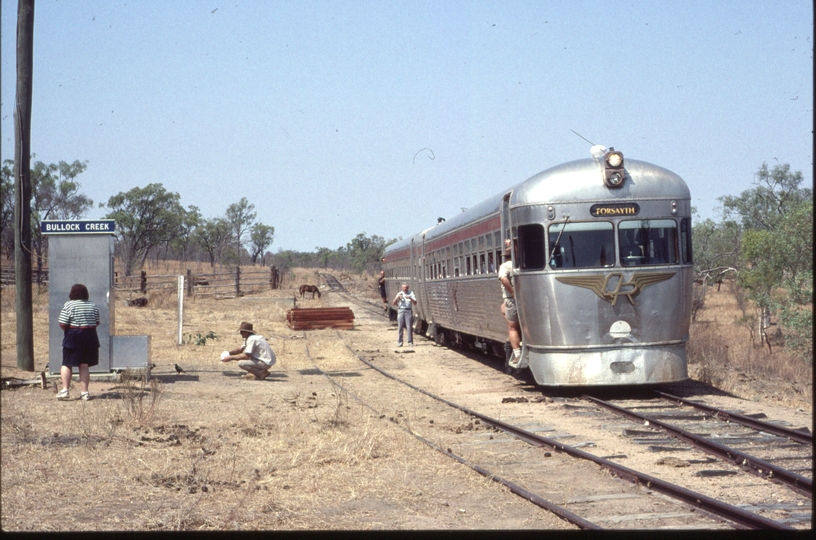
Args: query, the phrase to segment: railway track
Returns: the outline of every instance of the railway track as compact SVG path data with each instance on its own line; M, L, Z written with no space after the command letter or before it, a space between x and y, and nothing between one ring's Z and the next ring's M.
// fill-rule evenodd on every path
M401 413L394 414L394 404L356 389L358 380L343 379L341 389L411 432L423 442L498 482L525 499L541 506L582 528L750 528L773 529L809 528L811 505L805 476L799 473L791 486L799 497L789 503L769 502L770 498L735 504L618 463L628 455L617 452L606 456L590 452L596 445L591 440L576 440L576 435L542 421L539 415L519 414L497 418L428 391L427 378L416 384L397 376L379 364L393 364L399 372L408 365L403 354L386 355L397 362L386 362L381 350L366 358L352 345L344 343L366 367L362 372L366 377L379 376L390 385L401 385L410 390L393 390L387 394L406 394ZM542 395L540 390L534 391L542 401L558 405L565 418L581 418L580 424L586 425L588 415L606 421L609 414L595 398L555 400ZM505 376L492 366L437 347L434 360L449 363L451 357L457 358L459 376L470 376L478 366L481 377L493 377L493 386L520 384L516 380ZM780 482L781 466L771 475L764 466L768 458L781 462L791 457L777 455L758 458L741 451L739 463L731 463L739 475L753 469L770 486L778 487L765 479ZM650 422L649 434L663 444L644 445L637 437L638 429L631 425L623 431L629 453L654 451L654 447L672 447L663 441L666 437L652 428L658 420L653 413L649 420L628 416L633 423ZM353 303L373 318L384 317L381 308L355 298L330 276L324 275L327 284L340 298ZM455 410L459 420L448 420L446 425L458 427L451 432L440 433L440 424L426 423L405 411L432 410L434 417L450 418ZM591 477L592 481L572 482L572 494L567 497L556 486L570 485L570 477ZM704 455L705 459L688 459L690 465L710 466L712 458ZM668 401L671 397L658 396L664 407L678 409L680 404ZM728 415L734 420L734 411L707 412L708 417ZM407 380L424 370L415 365ZM638 399L629 409L646 406ZM768 442L764 434L753 441ZM791 451L784 444L776 440L783 451ZM781 511L785 513L784 519L774 519ZM704 474L697 478L721 478ZM497 377L506 382L496 384ZM808 444L795 442L803 448Z
M667 434L681 444L686 443L737 467L768 480L785 485L797 493L812 500L812 442L797 442L806 439L809 434L753 419L748 426L719 419L733 417L730 412L707 406L709 413L697 414L671 404L667 405L658 401L652 404L637 403L636 408L628 408L590 396L584 396L585 399L606 410L650 427L645 439L640 439L648 443L649 437L656 438L662 443ZM781 466L771 462L795 462L795 468ZM730 471L709 470L709 475L730 474ZM678 444L659 448L669 450L680 448ZM677 400L674 396L660 392L659 394ZM764 456L755 454L760 451Z

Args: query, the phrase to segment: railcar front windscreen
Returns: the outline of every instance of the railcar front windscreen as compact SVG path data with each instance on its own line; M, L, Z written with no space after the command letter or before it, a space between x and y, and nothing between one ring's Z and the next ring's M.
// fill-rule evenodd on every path
M619 225L619 235L621 262L623 266L657 265L662 264L673 264L678 262L677 224L674 220L664 219L662 220L640 220L622 221Z
M610 266L614 264L615 257L613 224L609 222L580 222L578 223L564 223L554 224L549 227L550 267L554 269L569 268L589 268Z

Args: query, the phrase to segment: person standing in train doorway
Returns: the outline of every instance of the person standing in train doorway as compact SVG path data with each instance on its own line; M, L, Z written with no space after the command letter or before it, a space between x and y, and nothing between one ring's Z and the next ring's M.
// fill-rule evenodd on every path
M505 262L502 263L499 269L498 278L502 286L502 293L503 301L502 310L508 325L508 337L513 353L512 357L509 362L509 366L513 368L519 368L521 359L521 334L518 313L514 295L515 293L512 281L513 275L510 241L506 239L505 243L504 256Z
M388 305L386 289L386 283L385 272L381 270L380 275L378 280L378 284L379 290L384 306L384 311L388 311Z
M407 327L408 342L408 346L413 346L412 323L412 307L417 304L417 299L414 293L410 291L408 283L403 282L401 286L401 290L396 296L392 304L398 307L398 347L403 346L403 339L404 331Z

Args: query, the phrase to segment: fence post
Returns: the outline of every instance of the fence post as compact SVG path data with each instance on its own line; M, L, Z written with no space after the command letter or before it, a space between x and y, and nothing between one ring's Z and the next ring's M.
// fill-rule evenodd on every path
M270 268L270 288L273 289L277 289L277 270L276 268L273 264Z
M192 296L193 286L192 274L190 269L187 269L186 274L187 274L187 278L186 287L187 296Z
M240 284L240 279L241 271L240 266L236 266L236 276L235 285L236 297L238 297L241 295Z
M143 294L147 292L147 280L146 271L142 270L140 276L140 290Z
M179 274L178 279L177 291L178 297L178 345L183 345L183 308L184 286L184 276Z

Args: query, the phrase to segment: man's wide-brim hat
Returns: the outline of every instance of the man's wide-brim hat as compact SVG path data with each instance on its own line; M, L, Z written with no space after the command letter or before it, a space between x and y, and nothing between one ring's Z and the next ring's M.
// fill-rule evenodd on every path
M241 322L239 330L239 333L246 332L250 334L255 334L252 323L246 322Z

